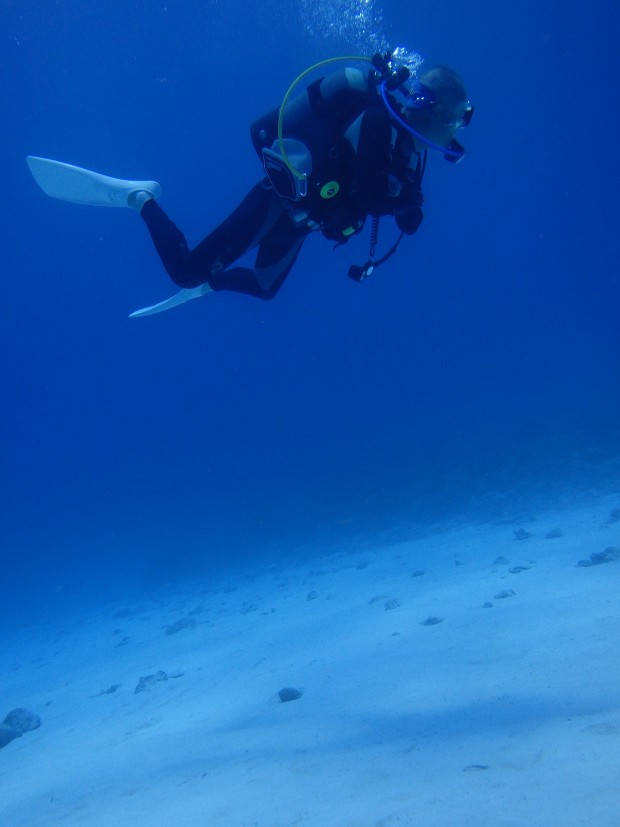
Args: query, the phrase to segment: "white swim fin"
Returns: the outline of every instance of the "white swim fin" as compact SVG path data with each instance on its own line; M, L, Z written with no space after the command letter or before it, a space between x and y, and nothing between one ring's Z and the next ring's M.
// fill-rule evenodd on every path
M130 314L130 318L134 318L151 315L165 311L184 303L190 300L201 297L212 291L212 288L206 283L195 288L183 289L171 297L156 304L151 306L136 310Z
M96 206L123 207L132 206L127 200L132 193L146 192L156 199L161 193L161 187L156 181L142 181L118 179L76 166L50 159L33 156L27 156L27 163L36 182L47 196L75 203Z
M45 194L58 199L80 204L96 206L125 207L133 206L129 200L131 193L146 192L155 199L161 194L161 187L156 181L143 181L119 179L59 161L28 155L27 160L32 175ZM207 283L191 289L182 289L171 297L154 305L137 310L130 314L131 319L154 314L171 309L192 299L201 297L212 290Z

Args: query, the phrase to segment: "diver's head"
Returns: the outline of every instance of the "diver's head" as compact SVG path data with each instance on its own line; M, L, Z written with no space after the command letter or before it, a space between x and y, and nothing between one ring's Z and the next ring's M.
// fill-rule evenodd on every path
M429 148L438 149L446 148L445 156L448 160L458 161L465 152L455 137L458 130L468 125L473 115L473 107L468 100L466 91L462 81L456 72L444 66L435 66L423 73L419 78L410 82L410 91L403 108L403 115L412 132L418 151Z

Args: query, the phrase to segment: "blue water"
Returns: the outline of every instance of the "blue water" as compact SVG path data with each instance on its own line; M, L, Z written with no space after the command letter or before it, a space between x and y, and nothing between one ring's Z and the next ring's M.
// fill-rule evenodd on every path
M344 541L404 521L451 519L478 497L517 486L579 485L582 468L605 464L620 453L618 189L617 142L618 7L610 2L533 2L489 4L480 0L367 4L220 0L59 0L53 3L4 0L0 3L2 225L0 549L4 583L2 611L14 619L163 583L198 572L220 572L284 558L315 542ZM138 217L129 211L86 208L45 198L28 174L26 154L44 155L123 177L156 178L164 187L160 202L194 245L231 210L262 173L247 132L250 121L279 103L295 76L321 58L374 47L381 40L416 51L428 62L445 62L461 72L477 111L466 136L467 158L456 168L433 156L425 180L425 222L415 238L405 240L394 258L361 286L346 278L347 266L367 260L367 233L336 252L319 236L309 239L296 268L273 303L221 292L161 316L131 321L127 313L174 293ZM394 227L382 222L382 250L395 239ZM367 15L354 27L333 10Z

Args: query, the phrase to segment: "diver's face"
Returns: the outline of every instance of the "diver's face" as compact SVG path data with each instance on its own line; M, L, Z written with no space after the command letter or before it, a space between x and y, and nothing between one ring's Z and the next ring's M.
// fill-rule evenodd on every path
M430 141L441 146L448 146L455 137L458 130L467 125L471 119L473 108L469 101L465 100L455 107L449 109L439 106L434 106L428 110L405 109L405 118L412 127Z

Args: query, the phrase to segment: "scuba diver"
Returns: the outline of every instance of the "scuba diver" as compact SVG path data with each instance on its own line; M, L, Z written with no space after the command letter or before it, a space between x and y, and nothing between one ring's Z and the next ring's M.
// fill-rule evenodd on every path
M291 96L296 86L311 70L344 58L326 60L301 74L289 89L281 105L250 125L251 138L264 167L264 178L253 187L233 213L191 250L184 236L156 201L162 190L157 182L118 179L49 159L29 156L28 163L35 179L47 195L84 204L134 208L144 221L167 273L181 290L169 299L131 314L138 317L157 313L213 291L232 291L266 299L274 298L291 270L308 234L317 231L338 246L361 232L367 219L371 218L370 256L364 266L351 266L348 275L360 282L395 252L404 235L414 235L422 221L422 183L429 151L440 153L450 162L458 162L466 152L455 137L458 130L468 125L474 112L460 77L444 65L431 68L415 79L404 65L394 70L390 56L375 55L364 70L347 66L312 82L301 95ZM375 258L379 218L392 215L401 234L382 258ZM231 267L243 254L257 248L254 267Z

